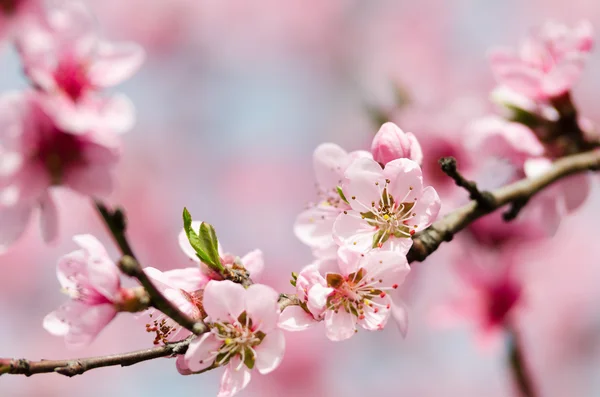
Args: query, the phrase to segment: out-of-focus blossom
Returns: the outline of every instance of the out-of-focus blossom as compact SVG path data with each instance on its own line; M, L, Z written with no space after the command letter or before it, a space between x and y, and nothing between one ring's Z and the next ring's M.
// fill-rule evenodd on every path
M416 162L420 165L423 159L423 153L419 143L415 136L411 133L406 133L393 123L388 122L383 124L378 132L375 136L372 142L371 150L374 160L385 166L390 161L401 158L407 158Z
M352 337L356 331L357 324L363 328L372 331L383 329L394 310L393 318L400 321L399 327L405 335L406 329L406 315L398 313L404 311L403 306L395 306L387 292L397 288L402 284L410 269L405 257L395 252L374 250L365 255L342 247L339 251L337 260L321 260L313 267L305 268L305 280L297 284L299 297L311 313L315 320L325 320L326 334L330 340L339 341ZM310 315L297 306L292 306L285 309L280 318L280 326L286 330L295 331L304 330L310 323Z
M441 325L451 325L463 321L470 322L476 326L476 339L482 348L487 349L495 345L502 340L501 335L505 328L513 319L514 310L523 304L523 286L516 274L515 268L516 264L515 259L506 250L493 252L480 250L468 244L464 248L470 252L465 256L465 250L461 251L460 257L455 258L453 264L460 281L460 293L435 308L433 312L433 320Z
M41 0L3 0L0 4L0 40L11 37L22 32L23 26L30 18L39 18L43 11L42 3Z
M224 253L219 243L218 249L221 260L221 264L226 267L233 269L244 269L248 271L250 276L255 280L259 279L264 267L264 261L262 251L257 249L250 252L241 258L229 253ZM190 259L199 264L201 270L209 279L222 280L222 276L201 262L192 246L191 245L187 236L185 230L181 230L178 238L180 247L183 251ZM202 221L192 221L192 229L199 230Z
M422 172L418 164L408 159L398 159L388 163L383 170L375 160L363 158L354 161L345 172L345 180L342 186L342 190L352 209L345 211L339 215L334 224L333 235L338 244L360 252L365 252L373 248L380 248L398 251L402 254L408 252L412 244L412 234L427 227L437 218L441 203L436 191L430 186L423 188Z
M575 27L571 29L564 25L555 22L549 21L523 42L517 53L511 49L496 49L491 52L490 57L492 70L498 82L532 99L541 100L555 98L569 91L580 76L585 65L587 57L593 46L593 27L588 21L582 21Z
M149 267L145 267L144 271L163 295L168 299L182 312L192 319L198 321L202 320L205 314L202 305L202 290L210 279L197 267L171 270L163 272L155 268ZM147 314L150 319L146 327L147 332L155 333L155 337L154 344L164 343L184 339L192 333L159 311L153 309L149 309Z
M335 220L339 214L351 208L340 196L338 189L342 184L344 177L344 173L355 158L372 158L371 154L365 151L347 152L339 146L332 143L324 143L317 147L313 156L313 165L317 181L319 202L312 205L298 216L294 228L296 236L304 243L313 248L313 253L320 258L336 258L337 246L332 237L332 231Z
M101 96L97 94L101 89L114 86L129 78L138 70L144 59L144 49L133 43L112 43L99 37L93 17L83 4L78 2L68 2L58 7L49 8L46 18L31 19L17 41L17 45L24 64L25 72L35 86L49 94L42 103L53 116L62 129L75 133L84 133L91 128L103 127L119 133L129 130L134 122L134 113L133 104L123 95Z
M285 343L283 332L277 328L279 313L278 299L279 295L275 290L264 285L254 284L246 289L240 285L229 281L212 281L207 284L204 293L203 304L208 316L206 322L211 330L192 341L179 368L182 373L198 372L213 366L226 366L221 382L219 397L229 397L236 394L247 386L251 378L251 371L254 367L262 374L268 374L278 367L284 355Z
M46 241L53 241L57 236L58 218L51 188L58 186L64 186L84 195L91 196L100 196L110 193L112 185L111 169L120 157L120 141L114 134L99 130L90 130L77 136L63 131L45 111L40 102L41 93L27 91L20 93L10 93L0 97L0 249L4 249L20 237L26 227L32 211L39 206L41 214L42 235Z
M77 235L73 239L82 248L64 256L59 260L57 268L57 275L63 291L69 295L71 299L44 318L43 326L49 332L58 336L64 336L67 347L80 347L88 345L107 324L112 320L131 294L128 290L121 288L118 268L108 255L102 244L94 237L90 235Z

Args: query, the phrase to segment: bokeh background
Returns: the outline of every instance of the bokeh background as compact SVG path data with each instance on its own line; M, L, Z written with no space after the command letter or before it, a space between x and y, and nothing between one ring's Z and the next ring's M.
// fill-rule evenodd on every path
M213 223L226 250L242 255L255 247L264 250L267 266L263 282L290 293L289 274L312 261L310 250L295 239L292 228L295 217L315 195L311 155L318 143L332 141L350 150L366 148L379 126L375 118L389 118L433 148L438 142L460 143L465 123L488 109L488 97L494 83L484 54L494 45L513 45L532 28L550 17L570 24L587 17L600 30L600 3L596 0L422 0L251 0L88 0L106 36L112 39L137 41L147 49L148 59L138 75L118 88L135 102L138 118L136 127L124 137L126 152L117 172L118 186L110 201L125 206L129 219L131 241L144 265L167 269L190 265L177 243L182 207L187 206L195 217ZM415 396L432 397L509 396L514 394L503 342L484 349L477 342L477 329L467 321L450 327L433 322L431 314L440 303L464 291L448 262L469 259L459 238L422 263L415 265L403 293L410 312L410 329L404 340L393 326L379 333L360 332L344 344L327 341L321 328L288 336L286 357L281 367L269 376L256 375L243 396ZM518 316L534 381L543 397L600 396L600 249L597 226L600 204L596 183L587 204L564 221L554 238L518 249L519 265L528 296ZM67 352L61 340L46 333L41 326L43 317L63 301L55 275L56 258L76 248L69 237L77 233L93 233L118 255L88 200L61 191L61 239L55 246L44 246L34 220L24 238L8 253L0 257L0 357L65 358L122 352L151 346L153 336L145 333L143 323L123 314L87 349ZM216 396L221 371L183 378L176 372L174 360L160 359L130 367L98 369L72 379L54 375L0 377L0 397L55 396ZM600 56L595 54L575 90L575 100L586 117L599 122ZM6 45L0 55L0 90L26 88L16 53ZM446 182L434 172L436 158L431 154L424 166L431 184L443 191ZM466 198L461 196L443 201L447 212Z

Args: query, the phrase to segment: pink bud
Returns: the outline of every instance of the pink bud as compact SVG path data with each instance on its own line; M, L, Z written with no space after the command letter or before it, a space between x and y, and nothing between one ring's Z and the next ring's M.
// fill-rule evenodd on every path
M401 158L408 158L420 164L422 163L423 155L420 145L415 136L411 133L406 133L393 123L388 122L383 124L373 140L371 150L374 159L381 164L384 165L393 160Z

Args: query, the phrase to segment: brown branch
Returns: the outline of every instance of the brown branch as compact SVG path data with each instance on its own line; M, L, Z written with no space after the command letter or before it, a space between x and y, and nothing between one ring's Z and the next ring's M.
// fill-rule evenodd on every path
M457 160L453 157L444 157L439 160L439 164L443 172L455 181L456 185L463 188L468 191L471 199L477 202L479 206L486 208L493 208L495 205L494 197L487 191L480 191L475 182L467 180L457 169Z
M19 374L27 376L44 373L58 373L70 377L82 374L92 369L111 366L119 366L123 367L158 358L165 357L170 357L185 353L192 338L189 338L182 341L166 344L162 346L126 353L96 357L72 359L68 360L50 360L32 361L24 359L0 359L0 375L5 374Z
M505 186L492 192L494 200L493 206L486 208L473 201L455 210L433 224L428 228L416 234L413 238L413 245L407 256L409 262L423 261L440 246L442 242L452 240L453 236L479 218L508 204L513 204L517 205L528 200L546 187L560 179L576 173L600 169L600 151L590 151L565 157L556 161L550 170L535 178L527 178Z
M509 352L508 356L511 372L514 378L515 383L522 397L535 397L538 395L532 382L532 377L528 370L523 349L523 343L518 331L509 324L506 327L509 338Z
M118 246L123 256L119 263L119 267L123 273L138 280L148 293L152 306L159 310L183 327L197 335L208 331L208 329L202 321L195 321L182 312L165 297L162 294L151 281L144 271L135 256L126 236L126 220L124 212L121 209L111 210L104 204L96 199L95 205L108 230Z

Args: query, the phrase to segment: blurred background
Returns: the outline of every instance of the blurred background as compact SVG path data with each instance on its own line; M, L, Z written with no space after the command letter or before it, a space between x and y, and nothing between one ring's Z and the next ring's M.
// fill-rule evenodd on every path
M425 161L426 182L442 192L444 213L466 201L465 193L453 191L436 171L437 158L461 150L465 123L490 109L488 97L494 83L486 58L486 50L495 45L514 45L533 28L549 18L572 24L586 17L600 30L600 3L596 0L507 0L503 2L471 0L286 0L88 0L107 38L136 41L144 46L149 56L140 73L117 89L131 97L137 108L137 126L124 136L125 154L117 172L118 187L109 201L126 207L131 241L143 264L166 270L190 265L177 243L182 208L187 205L194 217L214 224L225 250L240 255L258 247L264 251L267 266L262 281L284 292L293 292L288 275L312 261L311 251L295 238L292 228L296 216L315 195L311 153L320 142L335 142L348 150L367 149L382 119L391 119L420 139L428 156ZM416 263L402 294L410 312L410 328L404 340L393 326L379 333L360 332L347 343L329 343L321 327L299 334L288 334L286 356L280 368L268 376L256 375L243 396L404 396L443 397L509 396L515 393L508 367L504 342L482 345L474 322L441 323L432 315L437 307L465 291L450 262L474 260L458 237L423 263ZM526 295L517 316L533 378L541 396L600 396L600 247L596 223L600 209L597 181L586 205L564 221L555 237L513 249ZM34 219L25 237L8 253L0 257L0 356L55 359L123 352L151 346L153 338L133 316L120 315L88 349L67 352L62 340L46 333L41 326L43 317L65 300L55 276L56 258L76 248L70 237L77 233L93 233L119 257L89 201L69 192L61 192L61 239L55 246L44 246ZM158 359L131 367L98 369L72 379L54 375L0 377L0 397L53 396L216 396L221 370L198 376L180 377L172 359ZM573 95L584 116L600 122L597 102L600 96L600 56L595 53ZM5 91L27 87L15 51L5 44L0 55L0 90Z

